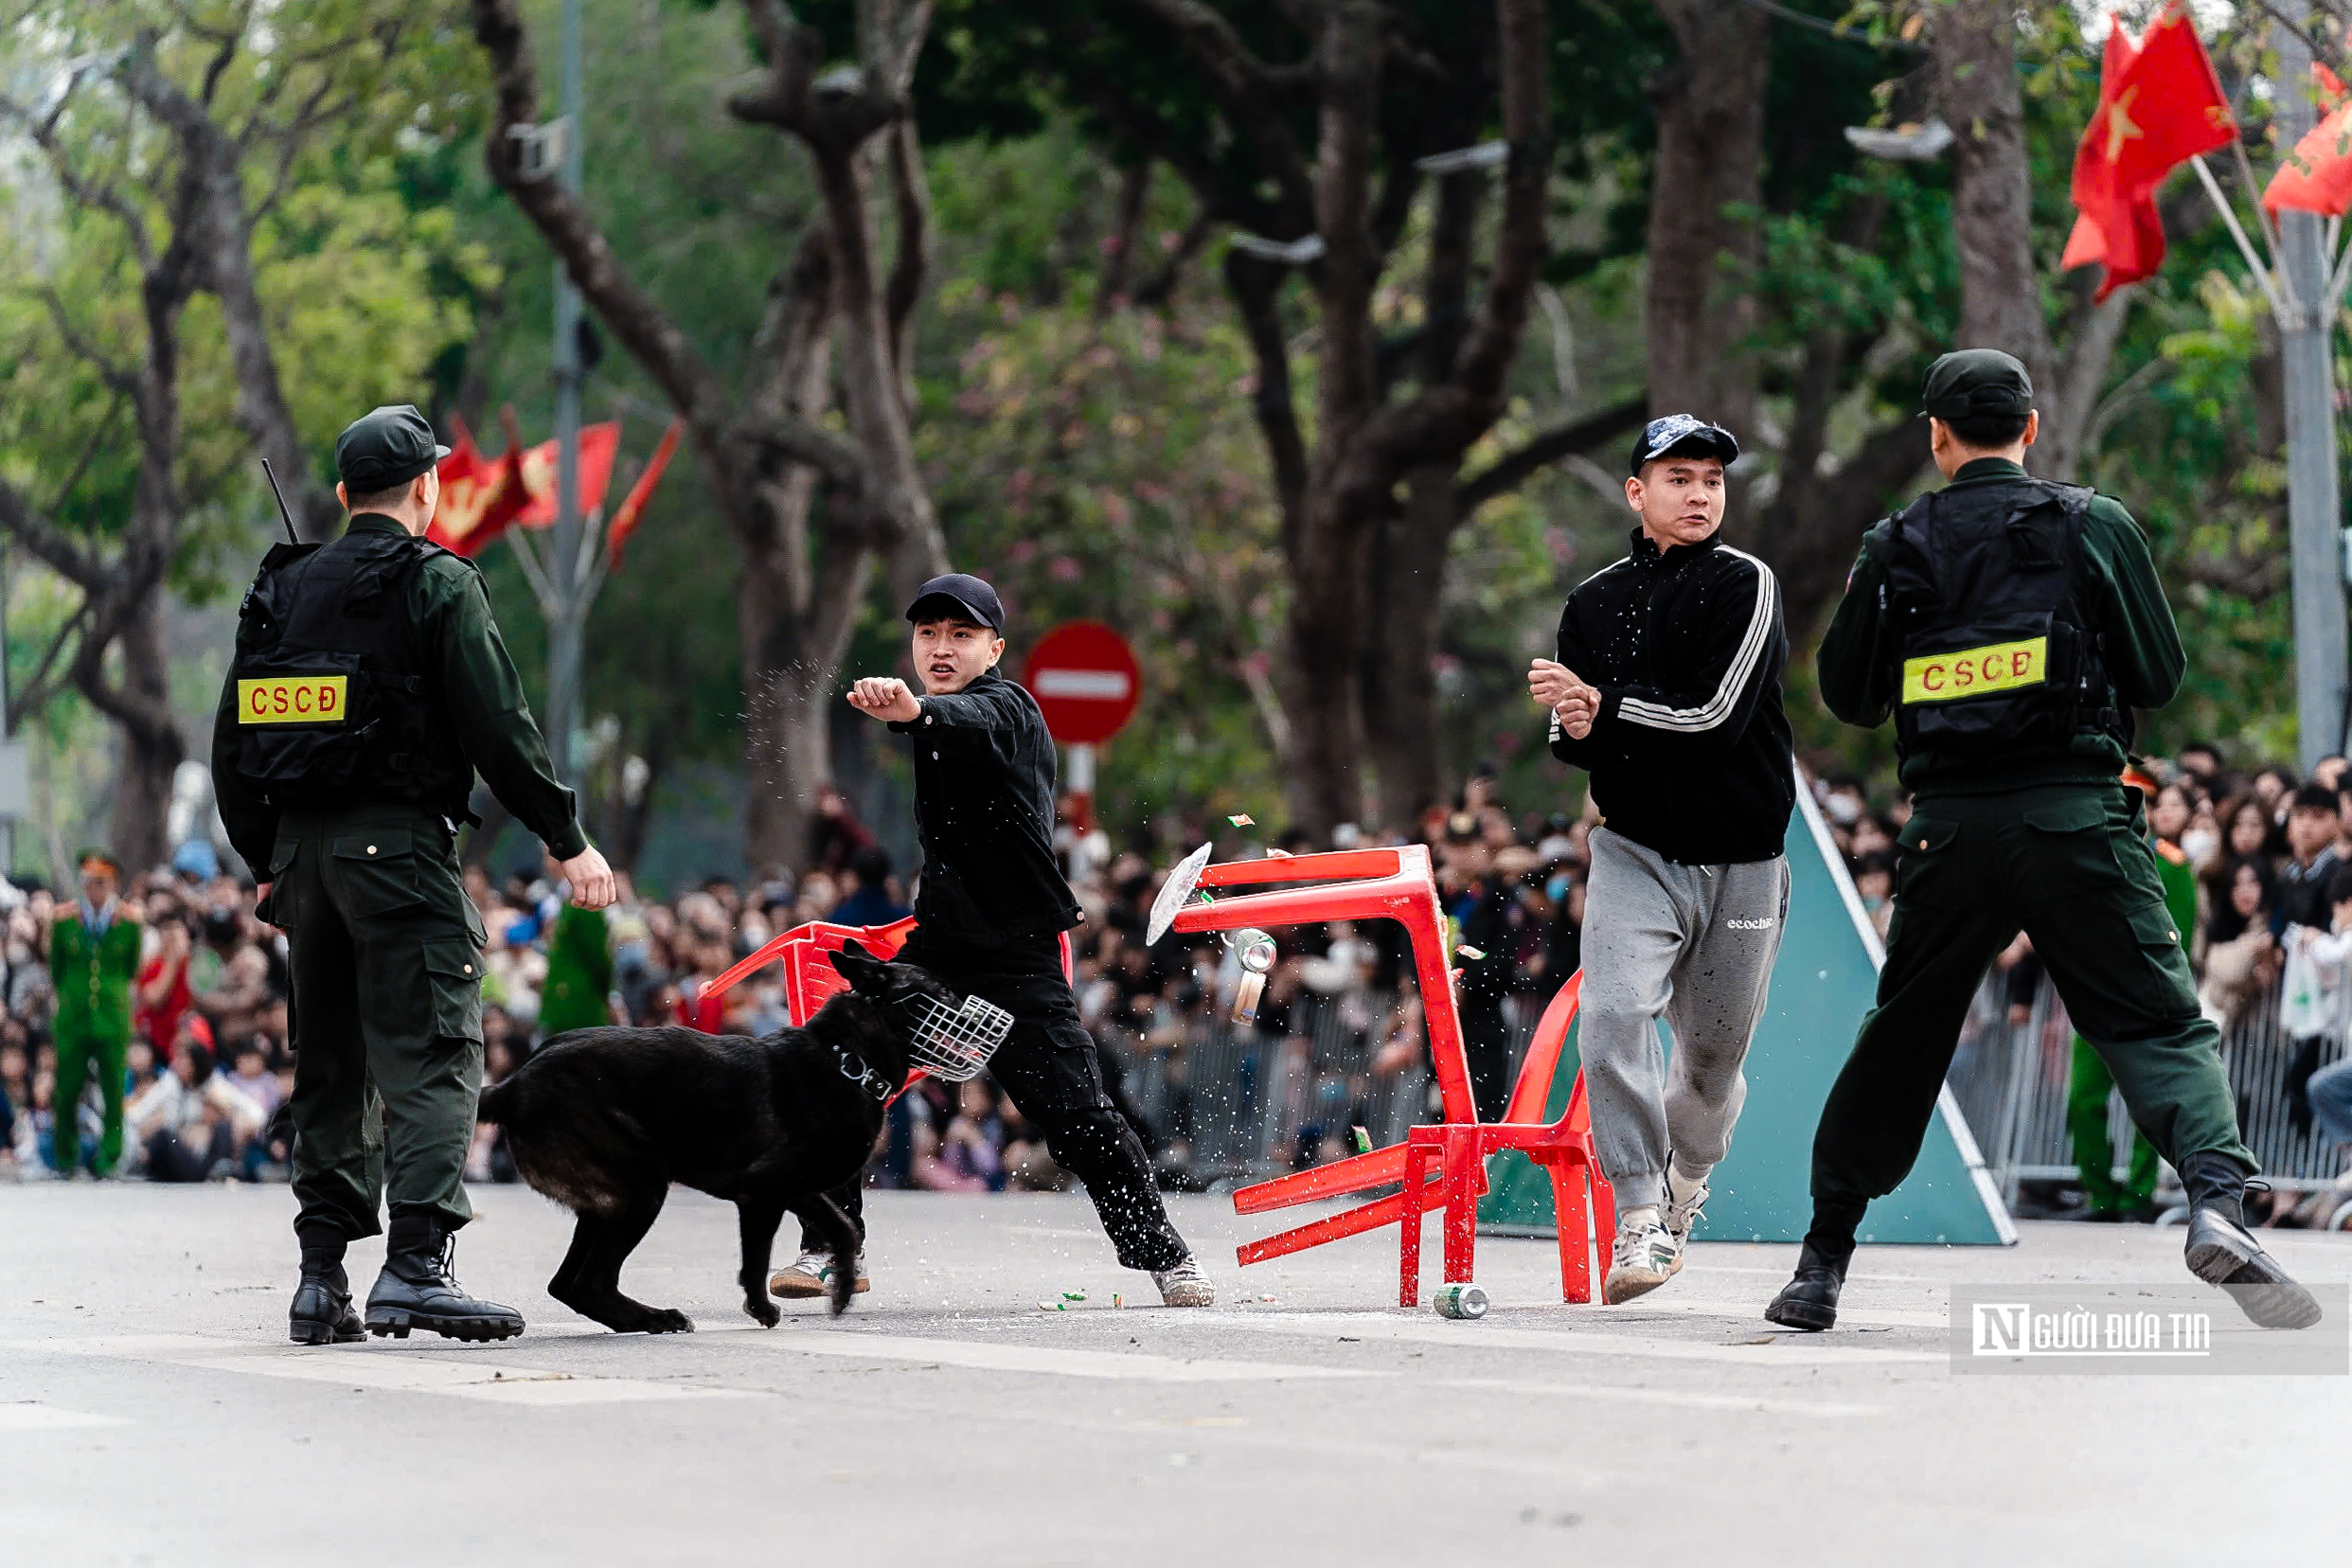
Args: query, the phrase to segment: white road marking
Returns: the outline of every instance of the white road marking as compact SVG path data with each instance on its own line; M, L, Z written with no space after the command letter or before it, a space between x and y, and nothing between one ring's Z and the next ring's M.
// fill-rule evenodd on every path
M106 1357L372 1390L429 1394L517 1406L563 1406L727 1398L760 1398L757 1392L632 1379L590 1376L481 1361L465 1352L413 1352L358 1345L307 1349L258 1345L220 1338L176 1335L135 1335L100 1338L13 1341L8 1347L27 1351Z
M1803 1340L1775 1330L1773 1343L1731 1345L1597 1332L1510 1327L1492 1321L1455 1324L1440 1320L1338 1312L1232 1313L1220 1325L1257 1332L1323 1338L1344 1333L1359 1338L1444 1345L1455 1348L1546 1349L1577 1354L1668 1361L1702 1362L1766 1369L1898 1363L1947 1363L1948 1352L1849 1348Z
M1796 1400L1590 1383L1531 1383L1504 1379L1440 1379L1417 1385L1533 1397L1613 1399L1675 1407L1825 1418L1842 1418L1880 1414L1884 1407L1867 1404Z
M842 1330L808 1329L757 1335L742 1342L758 1347L794 1353L941 1364L970 1369L1165 1383L1266 1381L1292 1379L1339 1379L1386 1376L1381 1372L1360 1368L1178 1358L1148 1354L1010 1345Z
M55 1407L37 1403L0 1403L0 1434L15 1432L45 1432L62 1430L114 1427L129 1424L124 1418Z

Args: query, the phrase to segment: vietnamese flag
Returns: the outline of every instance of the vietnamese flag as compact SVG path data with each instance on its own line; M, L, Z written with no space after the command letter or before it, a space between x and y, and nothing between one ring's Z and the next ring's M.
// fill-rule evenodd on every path
M615 421L580 426L579 433L578 502L583 518L602 507L617 451L621 426ZM557 496L560 457L559 441L550 439L524 452L521 462L522 481L530 500L513 519L516 526L540 529L553 525L558 515Z
M608 524L606 539L609 565L619 565L626 540L633 530L653 490L658 483L681 437L684 421L673 419L653 454Z
M2080 216L2061 265L2103 261L2107 273L2096 296L2102 300L2117 287L2155 274L2165 248L2152 192L2181 162L2232 143L2238 133L2218 79L2190 22L2177 4L2167 8L2134 46L2115 20L2104 55L2099 105L2079 143L2071 189Z
M2342 217L2352 205L2352 102L2344 102L2345 87L2325 65L2313 64L2314 82L2324 99L2336 105L2298 142L2290 157L2283 162L2263 192L2262 204L2273 216L2285 207L2308 211L2328 217Z
M505 411L508 436L508 449L496 458L481 453L462 420L452 419L455 440L452 454L437 466L441 496L426 538L462 556L476 557L514 522L530 501L523 481L520 445L513 429L512 411Z

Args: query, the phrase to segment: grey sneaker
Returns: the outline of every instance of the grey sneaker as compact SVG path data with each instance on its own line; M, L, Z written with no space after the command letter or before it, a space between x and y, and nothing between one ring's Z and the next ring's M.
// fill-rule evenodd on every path
M1603 1293L1605 1302L1612 1305L1627 1302L1658 1288L1679 1272L1682 1265L1682 1242L1661 1222L1654 1219L1645 1221L1621 1221L1616 1235Z
M1179 1308L1205 1308L1215 1305L1215 1291L1194 1256L1188 1255L1169 1270L1151 1271L1151 1277L1161 1292L1164 1306Z
M832 1264L829 1250L808 1250L799 1255L793 1264L772 1275L768 1286L772 1295L785 1299L809 1299L826 1295ZM853 1293L866 1293L870 1288L866 1257L862 1252L856 1256Z

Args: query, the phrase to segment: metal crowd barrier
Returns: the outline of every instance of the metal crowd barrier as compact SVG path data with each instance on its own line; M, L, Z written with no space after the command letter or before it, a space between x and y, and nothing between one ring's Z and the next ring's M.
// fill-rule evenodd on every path
M2065 1117L2075 1030L2048 977L2037 987L2024 1023L2010 1024L2005 981L1994 973L1979 988L1947 1078L2012 1210L2025 1182L2074 1179L2078 1173ZM2333 1142L2305 1119L2300 1128L2288 1077L2308 1042L2286 1034L2278 1025L2279 991L2275 986L2247 1005L2223 1033L2222 1051L2244 1137L2263 1166L2264 1179L2280 1189L2307 1192L2330 1186L2352 1161L2352 1147ZM2129 1157L2133 1130L2118 1096L2111 1096L2108 1125L2119 1169ZM2317 1050L2318 1066L2344 1060L2347 1046L2342 1038L2325 1038Z
M1167 1158L1203 1183L1241 1182L1318 1165L1355 1152L1351 1128L1362 1125L1374 1148L1402 1143L1411 1126L1441 1119L1432 1098L1433 1077L1424 1060L1398 1073L1373 1074L1379 1029L1398 1001L1389 992L1301 997L1292 1032L1282 1035L1233 1024L1226 1012L1190 1025L1180 1042L1154 1046L1124 1025L1098 1025L1096 1032L1119 1063L1130 1101L1171 1149ZM1541 1007L1514 995L1504 1002L1511 1031L1512 1074L1540 1017Z

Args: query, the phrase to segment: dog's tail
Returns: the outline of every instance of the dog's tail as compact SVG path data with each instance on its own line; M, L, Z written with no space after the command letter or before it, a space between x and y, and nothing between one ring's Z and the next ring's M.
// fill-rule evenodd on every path
M822 1193L810 1195L790 1204L791 1211L810 1228L825 1238L831 1255L832 1266L828 1277L830 1310L836 1316L846 1311L855 1293L859 1239L856 1230L841 1208Z

